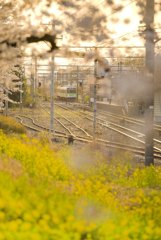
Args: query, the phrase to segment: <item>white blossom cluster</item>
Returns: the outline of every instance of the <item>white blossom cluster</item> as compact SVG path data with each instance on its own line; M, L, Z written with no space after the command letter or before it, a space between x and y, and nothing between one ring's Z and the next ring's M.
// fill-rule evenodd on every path
M0 110L3 110L4 104L7 100L7 102L11 102L15 104L18 104L18 102L16 102L9 98L8 95L9 93L12 94L12 92L18 91L22 91L20 89L20 87L22 84L22 83L19 78L15 75L14 71L17 71L17 67L15 67L15 64L11 62L9 62L6 64L3 63L5 62L0 61L1 64L0 69Z

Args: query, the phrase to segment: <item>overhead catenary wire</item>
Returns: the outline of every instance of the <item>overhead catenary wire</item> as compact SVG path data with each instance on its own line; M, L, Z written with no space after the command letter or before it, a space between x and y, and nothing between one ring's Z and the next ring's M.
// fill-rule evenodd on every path
M123 8L119 8L112 11L112 13L108 14L106 17L107 19L113 15L114 14L121 11L130 5L137 1L138 0L134 0L129 2L125 5L121 7ZM72 33L75 32L75 33L78 32L79 33L78 29L77 31L73 31L77 28L72 26ZM80 17L77 17L75 19L75 23L78 19L79 20ZM86 14L83 14L81 17L82 18L86 16ZM77 12L77 16L79 16L79 12ZM97 4L96 7L97 7L101 4ZM71 14L71 17L75 15L75 12L72 16ZM101 3L104 2L103 0Z
M124 8L137 1L138 0L132 0L134 1L130 1L129 3L124 6L123 7L123 8L115 10L110 14L106 17L109 17L114 14L124 9ZM137 32L138 31L139 33L139 30L136 30L136 31L128 32L116 38L117 39L119 39L125 36L134 32ZM72 28L72 32L73 34L73 30ZM101 3L104 2L103 0ZM85 16L85 15L86 14L82 15ZM100 48L100 46L97 47ZM89 48L91 47L90 45ZM100 5L99 3L98 5ZM156 27L155 29L157 29ZM137 34L136 35L137 37ZM139 46L138 47L139 49ZM159 46L158 47L159 49Z
M119 10L119 8L113 11L111 14L107 15L107 18L118 12L122 11L122 10L131 4L132 4L138 0L134 0L129 2L121 8ZM99 4L94 5L97 7L102 4L105 0L101 1L100 0ZM74 48L74 46L64 46L62 47ZM86 48L91 48L95 46L93 46L86 46ZM120 47L116 46L116 48L124 48L126 47L121 47L120 45ZM80 16L79 15L79 13L81 10L77 12L77 16ZM74 32L75 28L72 28L72 33ZM96 46L99 48L104 48L101 46ZM59 17L60 20L62 15L63 15L62 13ZM75 18L77 19L75 20L79 20L80 17ZM81 16L82 18L83 17L87 14L85 14ZM116 39L122 38L122 36L121 36ZM106 48L110 48L107 46L103 47ZM74 15L76 13L73 13L73 17ZM131 47L125 46L128 48L129 48ZM140 48L140 46L139 46L136 48ZM128 33L127 33L125 34L130 34ZM80 48L80 46L77 47ZM115 48L115 46L112 47ZM84 46L83 48L85 48ZM110 47L111 49L111 46Z
M86 16L85 12L81 17L81 18L80 18L79 14L82 10L83 11L84 8L88 6L84 5L83 6L85 7L81 8L81 10L75 12L74 13L69 15L69 17L74 17L75 19L75 22L79 20ZM122 6L122 8L115 9L113 12L106 16L106 18L108 18L114 14L120 11L121 11L128 6L137 1L138 0L135 0L128 2L126 5ZM72 29L72 34L75 33L80 33L78 29L77 30L77 26L74 26L72 25L71 31ZM58 20L65 20L65 16L62 14L64 13L60 14L57 17L56 15L57 19ZM99 4L94 5L94 7L98 7L99 6L104 2L106 1L104 0L100 2L99 3ZM66 28L68 28L68 32L69 32L70 26L71 25L67 25ZM75 18L75 16L79 16L77 17ZM63 18L60 17L63 16ZM71 23L73 24L73 22Z
M138 47L134 46L97 46L99 48L144 48L144 46L136 46ZM123 10L124 8L137 1L138 0L134 0L127 3L127 4L123 6L123 8L115 10L109 15L106 17L109 17L111 15L115 14L115 13ZM60 48L80 48L85 49L90 48L94 48L95 46L73 46L65 45ZM104 2L104 0L102 1L100 1L99 4L95 5L98 6ZM124 36L119 36L119 37L115 39L119 39L123 37ZM129 33L125 33L125 35L131 34ZM160 46L157 46L157 48L160 48ZM80 17L76 18L76 19L80 19L78 18ZM79 11L78 14L76 15L79 15ZM73 31L75 30L74 28ZM61 15L60 16L61 18Z

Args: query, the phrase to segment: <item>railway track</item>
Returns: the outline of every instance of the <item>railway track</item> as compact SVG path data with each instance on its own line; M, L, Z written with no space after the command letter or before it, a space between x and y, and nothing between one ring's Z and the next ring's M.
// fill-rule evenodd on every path
M97 119L98 121L99 119L98 124L99 124L105 127L106 128L107 128L124 136L133 140L144 145L145 143L145 134L141 133L137 131L135 131L126 127L113 123L100 118L99 116ZM154 139L154 143L157 144L159 144L161 147L161 141L157 139ZM161 152L161 149L155 146L154 149L158 151L159 152ZM93 121L93 120L94 119L86 117L90 120Z
M89 139L93 138L85 131L86 130L80 128L80 127L75 124L73 125L76 127L76 131L78 128L81 132L85 133L86 136L84 137L74 134L75 128L72 132L63 122L56 118L55 117L55 121L56 121L63 126L66 131L67 132L63 131L65 132L55 130L53 136L68 138L69 136L69 134L73 136L75 141L87 142L91 143L93 141ZM15 116L20 122L23 125L27 128L33 131L38 132L45 131L49 132L50 130L50 128L43 126L39 124L31 117L24 115L18 115L16 116ZM68 123L72 124L73 123L65 118L64 118Z
M137 131L133 130L130 128L125 127L119 124L118 124L108 121L105 119L101 117L97 116L97 125L100 125L104 127L104 129L106 128L118 133L124 136L132 139L139 142L140 143L144 144L144 140L145 136L144 134ZM81 115L88 120L92 122L93 122L93 114L90 112L88 112L84 111L86 112L81 112L77 113L76 111L76 114ZM66 110L68 111L72 110L70 108L59 105L57 105L57 106L61 107ZM133 135L130 135L131 134Z
M142 147L137 147L132 145L122 144L117 142L113 142L98 138L98 139L94 140L96 141L96 143L101 144L101 146L108 147L111 149L116 149L121 150L128 151L136 155L144 157L144 148ZM35 131L39 132L42 131L49 131L49 128L43 126L35 122L33 118L28 116L23 115L20 115L16 116L23 125L29 129ZM74 141L76 141L86 143L91 143L94 141L91 139L90 139L83 137L79 137L75 136L73 137ZM63 132L55 131L55 132L51 137L69 138L67 134ZM161 156L160 152L156 151L155 150L154 157L159 161L161 161Z
M99 136L99 134L93 141L92 133L91 135L88 126L87 129L80 127L81 123L78 121L82 118L84 123L86 121L93 125L93 113L85 111L78 111L72 109L72 106L68 107L69 106L61 106L60 104L56 104L57 108L55 112L55 122L55 126L61 126L61 132L56 128L54 134L51 134L51 138L61 138L68 139L69 135L73 135L74 142L90 143L95 142L99 145L104 147L108 147L110 151L110 149L115 149L127 151L131 152L136 155L144 157L145 151L144 141L144 137L143 133L138 132L131 129L127 130L125 126L122 126L118 124L107 121L106 118L101 115L97 116L97 124L102 127L103 131L109 130L125 137L128 139L132 139L135 143L137 142L138 144L131 144L130 141L125 143L116 141L113 139L106 139ZM25 126L29 129L37 132L44 131L50 131L49 127L46 127L46 122L50 122L46 119L45 125L39 123L40 116L42 115L42 111L40 114L38 110L38 119L36 116L36 114L29 113L29 115L18 115L17 118ZM154 155L155 161L161 161L161 149L155 146L154 151ZM49 117L50 112L48 111L49 105L44 105L40 107L45 110ZM69 117L72 111L72 116L77 115L77 124L74 117ZM57 109L64 109L63 114ZM160 141L156 139L158 146L160 146ZM29 116L35 116L35 119ZM37 120L35 121L36 117Z
M55 113L56 117L54 117L54 120L58 123L65 129L66 133L66 134L70 135L69 134L76 138L79 138L90 139L88 140L93 139L93 136L87 132L84 128L81 127L73 121L72 121L67 117L62 114L61 114L57 112ZM40 106L45 110L48 115L50 115L50 113L51 112L47 111L46 106L45 106L41 104Z
M113 130L128 137L129 136L131 136L127 133L131 133L135 135L130 137L132 138L139 142L144 142L145 136L145 135L142 130L141 132L139 131L133 130L132 128L126 127L124 126L125 121L135 124L139 125L143 130L144 121L137 119L126 117L122 115L109 114L103 113L99 111L99 115L97 117L97 123ZM85 111L82 111L78 113L76 111L76 115L77 114L85 116L86 114L86 118L90 120L91 121L93 121L93 113ZM102 117L102 114L106 116L111 116L116 119L119 120L119 123L116 123L112 121L107 120L107 119ZM64 109L69 111L69 110L73 111L72 110L71 106L70 108L66 107L56 104L58 106ZM155 130L161 131L161 126L155 124L154 127ZM158 139L154 139L155 142L161 144L161 141ZM121 124L122 123L124 124ZM121 130L123 131L120 131ZM140 140L141 139L143 140Z
M116 119L119 120L119 124L115 124L121 127L119 128L126 129L124 130L128 129L129 133L130 131L137 135L138 134L140 140L144 141L145 142L144 125L144 121L139 119L127 117L125 115L125 117L121 115L111 114L105 113L101 111L101 117L102 115L102 114L106 116L111 116ZM161 139L156 138L161 135L161 125L155 124L154 125L154 143L157 149L161 147ZM138 126L140 127L139 130L139 132L135 130L134 129L138 129L138 127L136 128L136 126ZM126 126L126 122L131 124L129 128L129 126Z
M49 132L50 130L49 128L41 125L35 122L35 120L31 117L24 115L16 115L15 117L19 120L22 125L31 130L36 132L47 131ZM63 136L64 135L66 134L64 132L56 131L55 132L58 136L59 134Z
M92 135L91 135L85 130L76 124L72 121L70 120L66 117L61 114L57 113L57 115L61 117L61 120L62 118L64 122L65 121L64 125L63 123L64 127L65 128L66 128L71 135L75 137L79 137L83 135L83 136L86 135L84 136L91 139L93 138ZM57 119L59 118L55 118L56 120L57 122L58 120L62 125L62 121L60 122L61 121ZM69 126L68 128L65 126ZM74 133L75 131L76 133L76 134Z
M114 142L107 141L102 139L97 139L97 142L101 143L101 145L115 149L129 151L135 154L142 156L144 156L144 149L140 147L136 147L128 145L127 147L127 145ZM34 121L34 119L28 116L23 115L19 115L15 117L20 120L21 124L25 126L27 128L34 131L39 132L46 130L44 131L49 131L49 129L41 125L40 125ZM74 136L74 141L78 141L86 143L92 143L93 141L92 139L90 140L86 138L83 138ZM55 133L51 135L53 136L66 138L69 137L65 134L61 132L55 131ZM157 155L159 156L156 155L157 158L161 160L161 156Z
M145 134L142 133L126 127L116 123L110 122L101 117L97 117L97 123L105 128L109 129L115 132L135 141L144 146L145 144ZM78 115L82 114L84 118L89 119L87 120L93 121L93 114L90 112L83 111L83 112L75 113ZM155 150L157 154L161 152L160 145L161 147L161 141L157 139L154 139L154 142L156 146L154 148L154 152ZM133 121L133 119L127 117L127 121L129 121L135 123L135 122L140 125L143 126L143 121L139 120ZM69 109L67 106L62 106L58 104L55 104L58 106L68 111L72 111L74 110L70 107ZM121 115L121 118L115 115L114 117L115 117L120 120L122 117ZM160 129L159 126L155 125L155 128ZM98 141L100 140L98 139L97 139Z
M131 124L132 127L132 124L138 126L140 126L142 130L144 125L144 120L130 117L123 115L115 114L110 112L99 110L97 111L98 115L101 115L101 117L105 116L105 120L107 118L111 118L113 123L118 123L120 125L125 125L127 123ZM160 132L161 132L161 125L157 124L154 124L154 130ZM68 109L73 110L72 105L67 107L68 106L63 106L60 104L55 104L63 108L63 109L70 110ZM83 115L84 114L87 112L87 108L86 106L86 111L83 111ZM89 112L91 112L89 107L88 113ZM83 108L81 104L81 109ZM79 105L78 106L79 108Z
M111 118L116 120L120 122L121 125L121 122L124 124L128 123L139 126L143 129L144 124L144 120L133 118L126 116L122 115L118 115L110 113L108 113L103 111L99 111L97 112L103 116L107 117L111 117ZM154 124L154 130L160 132L161 132L161 125L157 124Z

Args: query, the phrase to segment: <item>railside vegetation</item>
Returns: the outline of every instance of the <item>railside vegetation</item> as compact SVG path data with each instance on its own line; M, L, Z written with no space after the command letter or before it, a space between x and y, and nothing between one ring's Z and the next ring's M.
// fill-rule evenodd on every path
M0 129L4 131L6 133L14 133L21 134L26 133L26 130L24 126L19 123L13 118L8 116L0 115Z
M161 234L160 222L161 216L161 168L152 166L150 167L139 167L133 164L131 157L127 154L120 154L114 158L109 160L103 156L98 152L94 152L89 149L83 150L89 154L82 155L82 151L76 151L67 147L60 149L37 139L29 139L26 135L14 136L8 136L1 132L0 135L0 239L15 240L59 240L123 240L137 239L148 240L161 240Z

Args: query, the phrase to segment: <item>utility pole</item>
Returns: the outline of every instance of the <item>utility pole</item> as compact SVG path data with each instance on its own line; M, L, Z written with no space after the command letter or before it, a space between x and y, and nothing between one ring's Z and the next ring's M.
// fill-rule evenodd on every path
M96 93L96 89L97 73L97 65L98 61L96 58L94 61L94 80L93 95L93 137L95 141L96 127L96 122L97 108L97 104Z
M153 165L154 163L153 148L154 144L153 139L154 132L153 128L154 120L154 48L155 50L154 41L154 0L146 0L146 6L145 21L146 25L145 36L146 41L145 45L146 51L145 65L146 81L147 91L146 96L147 94L146 101L145 122L145 165L148 166Z
M34 83L33 87L34 91L33 90L34 96L34 104L36 104L36 100L37 90L37 58L35 57L34 61L35 59L34 63L35 61L34 66L34 82L33 85Z
M22 96L22 90L23 92L22 88L22 84L20 87L20 112L22 112L22 101L23 97Z
M5 116L8 116L8 93L9 93L7 89L5 89L5 91L7 98L5 101Z
M50 99L51 103L50 112L50 133L54 133L54 52L52 52L51 65L51 79L50 94ZM55 31L55 25L53 21L52 26L53 34Z
M78 92L79 86L79 66L77 66L77 104L79 99L78 93L79 91Z
M24 67L23 72L21 76L21 80L20 91L20 112L22 112L23 102L23 80L25 76L25 69Z
M33 71L32 58L31 59L30 72L31 85L30 86L30 91L32 99L32 105L34 101L34 76Z

